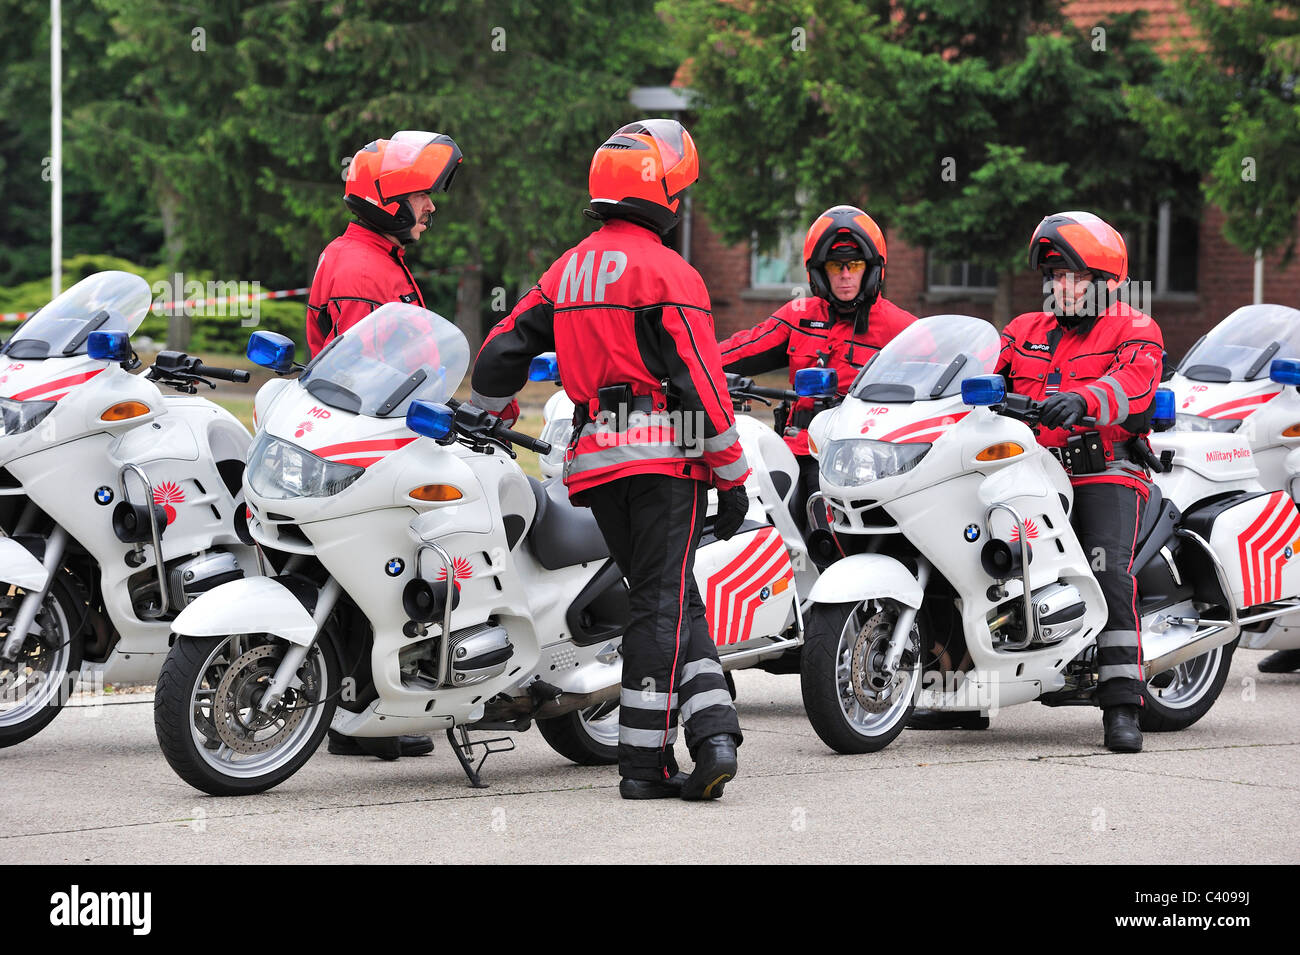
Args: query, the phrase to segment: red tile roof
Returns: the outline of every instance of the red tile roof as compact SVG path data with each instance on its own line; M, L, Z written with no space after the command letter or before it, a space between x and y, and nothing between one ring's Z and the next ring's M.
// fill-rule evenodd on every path
M1195 30L1180 0L1069 0L1064 6L1064 12L1080 27L1089 27L1116 14L1143 11L1147 14L1139 37L1152 44L1156 52L1163 54L1171 52L1175 41L1194 37Z

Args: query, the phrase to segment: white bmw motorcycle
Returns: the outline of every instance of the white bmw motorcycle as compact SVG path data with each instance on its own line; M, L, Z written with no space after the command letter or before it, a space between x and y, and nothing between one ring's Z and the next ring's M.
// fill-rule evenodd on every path
M1258 471L1260 484L1266 489L1287 491L1295 501L1300 499L1300 397L1294 386L1300 382L1296 369L1300 358L1300 310L1279 305L1250 305L1235 310L1192 347L1166 386L1175 392L1177 403L1176 431L1209 431L1242 436L1248 444L1249 460ZM1300 648L1300 618L1284 617L1243 628L1239 646L1249 649L1283 650ZM1278 362L1276 375L1270 372Z
M216 404L191 395L208 377L247 382L248 372L207 367L183 354L163 351L146 375L128 373L139 365L128 340L150 309L151 291L143 278L123 272L104 272L86 278L62 293L21 326L0 350L0 530L0 748L34 736L57 716L79 678L93 682L153 681L169 648L172 620L194 597L219 583L257 571L256 556L246 537L240 482L250 435L235 418ZM161 384L185 393L163 397Z
M468 730L526 730L534 720L553 749L580 764L613 763L617 758L622 636L628 616L628 590L589 510L572 507L564 485L527 478L515 462L512 444L547 454L549 444L505 428L497 418L451 398L469 364L468 345L454 325L418 307L393 302L378 309L323 350L295 381L273 380L257 394L258 432L244 481L250 528L276 576L234 580L195 602L173 622L177 639L158 682L154 724L172 769L195 787L216 795L261 792L288 778L310 757L328 728L359 737L444 731L472 786L482 785L477 771L489 753L514 747L509 737L472 741ZM780 633L780 624L796 612L790 563L766 526L742 530L726 543L730 561L707 578L725 597L714 609L737 642ZM281 373L292 369L292 342L260 331L250 340L249 356Z
M1000 337L988 322L964 316L938 316L917 321L865 366L844 404L815 418L809 433L820 463L821 495L846 556L825 570L812 590L802 675L804 703L821 739L838 752L879 751L900 733L913 707L983 711L1034 700L1050 705L1093 705L1098 679L1094 642L1108 617L1102 593L1068 518L1073 489L1060 462L1034 439L1039 405L1005 391L1001 376L989 375L997 359ZM1154 492L1145 511L1135 556L1146 698L1144 729L1178 729L1192 724L1210 708L1226 680L1231 646L1244 627L1300 608L1300 562L1290 559L1300 540L1300 514L1287 494L1260 489L1244 442L1232 434L1167 432L1152 443L1170 469L1167 494Z

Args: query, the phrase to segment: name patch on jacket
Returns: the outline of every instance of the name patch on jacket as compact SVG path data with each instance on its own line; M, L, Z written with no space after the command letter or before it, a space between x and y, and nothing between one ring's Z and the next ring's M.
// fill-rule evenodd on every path
M1028 350L1033 351L1050 352L1051 350L1050 346L1045 343L1040 344L1036 343L1024 343L1022 347Z
M830 327L830 322L824 320L810 319L802 319L799 324L801 328L825 329Z

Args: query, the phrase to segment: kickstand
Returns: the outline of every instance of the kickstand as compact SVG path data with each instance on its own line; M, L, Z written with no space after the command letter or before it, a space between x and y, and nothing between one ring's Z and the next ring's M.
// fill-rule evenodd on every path
M447 738L452 749L469 780L469 788L487 788L487 784L482 782L479 772L489 756L495 753L512 751L515 747L514 740L510 737L501 737L477 741L470 741L468 727L462 726L447 729ZM484 752L476 767L471 762L474 747L482 747ZM492 746L499 743L507 745Z

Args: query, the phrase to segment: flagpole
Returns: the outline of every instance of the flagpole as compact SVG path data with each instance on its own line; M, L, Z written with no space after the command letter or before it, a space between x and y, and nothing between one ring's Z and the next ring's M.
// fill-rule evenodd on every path
M62 183L61 72L61 0L51 0L51 29L50 52L51 87L51 182L52 186L51 209L51 240L52 298L61 293L62 223Z

